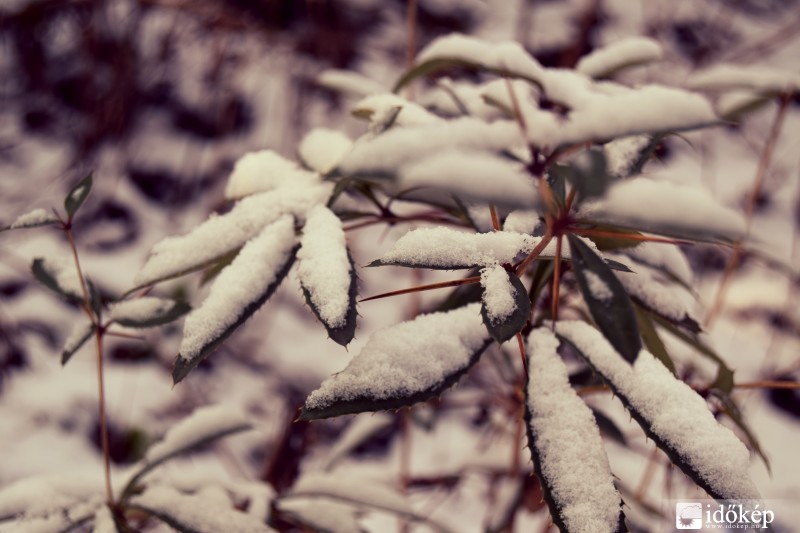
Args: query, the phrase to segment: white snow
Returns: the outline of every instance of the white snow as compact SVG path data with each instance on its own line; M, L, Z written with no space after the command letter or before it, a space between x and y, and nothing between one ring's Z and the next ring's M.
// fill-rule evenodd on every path
M333 186L330 182L304 187L282 187L273 191L248 196L237 203L229 213L213 216L185 235L168 237L155 244L147 261L134 279L137 286L149 285L161 280L187 272L202 265L206 265L235 250L260 233L264 227L278 219L283 213L290 213L301 219L309 209L325 201L330 195Z
M117 529L108 506L105 505L98 509L94 516L94 524L93 533L117 533Z
M532 206L538 198L536 187L532 178L520 165L502 157L486 152L452 149L438 152L422 158L403 167L399 174L399 185L402 190L422 188L435 188L467 200L518 206Z
M415 515L414 511L407 501L405 496L386 484L368 478L358 477L341 472L334 473L304 473L297 481L287 495L293 498L302 496L311 497L325 497L358 505L362 507L370 507L397 513L403 515Z
M590 533L615 532L619 520L621 497L616 489L598 427L592 412L570 386L567 369L557 352L559 342L549 329L540 328L533 331L528 338L529 354L529 380L527 386L527 405L531 418L530 423L540 461L539 467L552 491L554 499L569 531Z
M416 65L435 60L453 60L477 64L485 68L507 72L514 76L519 76L534 80L538 80L543 68L519 43L511 42L490 43L479 39L461 34L455 33L436 39L419 52L415 61Z
M317 530L329 533L352 533L364 530L359 524L358 517L359 512L355 506L349 504L316 497L287 497L277 501L276 506L280 511L296 517L303 523Z
M745 232L745 221L740 214L722 205L707 191L698 187L640 177L634 179L617 182L609 188L605 197L588 208L588 215L593 218L600 216L603 220L615 223L629 225L648 231L665 231L670 232L678 230L697 235L700 239L708 234L724 236L731 239L739 238Z
M161 441L154 444L148 449L144 459L144 463L151 464L161 461L166 457L189 447L215 435L240 427L245 426L249 423L241 412L224 405L213 405L198 408L190 415L180 421L168 430Z
M395 94L386 92L367 96L358 102L352 110L353 115L370 120L373 126L386 127L384 118L392 115L395 109L400 109L394 120L394 125L403 126L413 126L440 123L444 120L430 112L420 105L405 99Z
M224 505L215 498L211 498L203 494L185 495L169 487L156 485L147 488L143 493L132 498L131 503L135 506L139 506L157 513L172 517L181 524L198 531L209 532L215 531L235 533L267 533L275 531L258 519L250 515L235 510L232 505Z
M321 72L316 79L317 83L324 87L337 91L345 93L350 93L359 96L364 96L375 93L386 92L386 87L374 80L358 73L348 70L328 69Z
M116 303L112 306L108 317L115 321L124 320L142 322L164 314L176 305L174 300L150 296L145 296L123 301Z
M628 175L640 155L642 150L651 142L650 136L646 135L633 135L619 138L605 144L603 148L607 159L607 165L609 173L615 176L624 177Z
M556 324L556 332L565 337L587 357L595 369L625 397L635 411L648 421L654 433L666 442L692 467L713 490L729 499L759 499L758 492L747 474L749 463L749 454L747 449L731 430L717 422L703 398L682 381L675 378L666 367L647 351L641 351L632 367L613 349L600 332L587 323L562 321Z
M311 185L319 181L319 176L315 173L303 169L293 161L288 160L271 150L260 150L262 151L248 153L237 160L225 188L225 198L230 199L239 199L256 193L270 191L283 186L304 185Z
M595 50L582 58L576 65L575 71L593 78L599 78L607 76L622 68L660 60L663 56L663 50L657 41L646 37L629 37Z
M301 284L310 295L311 302L325 324L331 328L342 327L345 323L349 307L349 293L352 277L351 267L347 252L345 236L340 219L327 207L320 205L311 210L308 215L301 239L301 247L297 254L298 262L297 274Z
M602 302L605 302L613 297L613 293L604 281L595 273L587 269L584 273L588 286L589 290L594 298Z
M693 274L688 261L683 253L677 245L662 243L644 242L634 247L628 248L623 251L626 255L641 263L645 264L654 268L663 270L681 282L687 285L691 285L693 278Z
M57 218L51 213L42 208L38 208L21 215L15 219L15 220L9 227L9 229L14 229L25 228L57 222Z
M80 279L73 259L70 255L65 257L46 257L42 258L42 266L45 272L50 275L64 292L77 299L83 300L83 292Z
M381 400L414 394L439 386L447 377L464 369L469 365L472 356L489 338L480 316L480 304L475 303L449 312L422 315L411 321L401 323L378 331L371 336L360 353L353 358L344 370L325 380L320 387L309 395L305 403L307 409L320 409L339 401L346 401L361 398Z
M308 167L322 174L326 174L335 169L343 157L352 147L353 143L351 139L339 131L323 128L316 128L304 136L299 145L298 150L299 157Z
M496 265L482 269L480 276L481 285L483 288L482 299L487 315L493 324L502 322L513 313L518 308L514 296L514 288L510 281L508 272L504 269L502 265Z
M778 69L769 67L726 64L720 64L695 74L687 81L687 86L696 90L708 90L713 91L739 89L750 89L762 92L794 92L800 90L800 72L783 69Z
M687 289L673 283L669 283L650 268L632 261L628 260L633 272L614 272L630 296L635 298L647 307L664 317L678 321L693 317L694 305L694 299ZM624 256L619 258L625 260Z
M514 232L528 234L532 234L540 222L538 212L531 210L526 210L518 209L509 213L506 218L503 225L503 231L508 232Z
M94 329L94 325L90 323L89 324L79 323L74 326L73 330L63 344L62 353L73 353L81 346L78 346L88 338L92 333Z
M201 352L205 347L218 338L239 319L247 306L256 302L276 280L279 269L287 262L290 253L295 244L294 222L292 216L283 216L271 225L267 227L255 238L247 242L232 263L223 269L214 282L207 297L200 306L192 311L185 320L183 336L180 346L180 357L186 360L191 360Z
M79 518L70 512L63 513L54 511L63 509L68 510L75 508L88 509L91 515L94 511L93 506L98 504L102 501L100 480L95 476L88 476L84 473L76 474L70 475L58 475L38 476L30 477L4 484L0 494L0 517L19 516L24 517L45 516L51 514L60 514L65 526L68 519Z

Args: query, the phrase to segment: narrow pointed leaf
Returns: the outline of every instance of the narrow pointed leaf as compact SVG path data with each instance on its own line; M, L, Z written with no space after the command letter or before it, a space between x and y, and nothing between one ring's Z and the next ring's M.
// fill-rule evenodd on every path
M236 258L215 280L205 301L187 316L179 354L173 367L173 378L175 383L180 381L266 302L289 272L297 252L293 218L285 215L246 244Z
M18 217L7 227L0 229L0 232L8 230L20 229L24 229L44 226L58 224L59 220L55 216L44 209L39 208L28 212Z
M64 259L60 260L45 258L36 258L32 263L31 270L34 277L46 287L68 301L79 302L83 300L82 290L80 285L80 281L74 264L69 260Z
M663 56L663 51L658 41L645 37L628 37L597 49L581 58L575 67L576 71L596 79L607 78L624 69L660 60Z
M642 346L633 306L627 293L620 282L602 259L598 256L583 242L573 235L567 234L575 273L583 297L595 322L612 345L627 361L634 362Z
M300 249L297 254L298 260L297 274L306 300L315 315L325 327L329 335L335 342L346 346L352 339L355 333L356 319L357 278L353 262L346 245L345 236L340 219L326 207L318 206L309 213L303 231Z
M590 531L595 532L627 532L622 511L622 499L615 487L608 460L604 450L599 429L592 412L569 384L566 367L557 353L559 342L553 333L546 329L540 328L533 331L529 337L529 377L526 389L525 413L529 445L534 461L534 467L553 521L562 532Z
M300 416L302 421L362 412L400 408L435 397L455 383L478 361L480 355L490 343L489 336L481 322L479 304L472 304L453 311L422 315L413 320L389 327L373 334L359 354L354 357L345 369L329 378L307 398Z
M729 395L719 390L712 389L711 394L718 398L722 404L723 411L745 435L751 448L755 451L762 460L771 474L771 464L768 458L764 452L755 433L745 421L740 409Z
M484 323L489 333L496 342L502 343L514 337L526 324L530 316L531 306L527 291L519 278L512 272L507 272L502 266L498 265L483 270L481 274L481 283L483 290L481 313Z
M186 302L155 297L143 297L121 302L114 305L110 313L110 317L112 321L123 326L135 328L149 328L169 323L178 319L190 311L191 307Z
M606 158L602 151L592 150L582 158L569 165L555 165L549 172L554 175L557 182L563 183L567 180L577 191L581 200L601 197L615 178L608 172Z
M83 324L78 326L66 341L65 341L61 356L61 362L64 366L72 357L94 334L96 330L96 326L93 324Z
M667 367L673 375L677 376L675 365L658 333L652 320L646 311L644 311L638 304L634 304L634 309L641 337L647 350L651 353Z
M85 177L69 192L64 201L64 206L70 221L74 216L75 214L85 201L91 191L93 184L93 180L92 173L90 173Z
M671 375L666 367L646 351L642 351L633 366L624 363L602 334L585 322L558 322L556 326L556 333L582 356L606 382L647 435L669 458L678 467L700 487L715 499L746 500L759 500L758 490L747 474L749 463L749 451L731 430L717 422L703 398L682 381Z

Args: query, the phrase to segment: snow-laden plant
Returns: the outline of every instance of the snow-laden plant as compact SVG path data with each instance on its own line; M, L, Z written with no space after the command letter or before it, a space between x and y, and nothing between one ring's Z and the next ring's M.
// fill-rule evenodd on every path
M345 369L326 380L305 400L301 421L405 407L440 396L470 370L493 343L519 350L523 373L517 384L533 463L554 522L563 531L625 531L623 502L610 469L595 415L575 391L563 357L577 356L620 400L647 436L690 478L713 498L746 501L760 497L747 474L748 450L730 429L718 423L701 395L680 380L660 334L666 330L718 365L718 376L705 392L718 398L755 450L761 452L730 397L734 374L700 335L702 329L694 316L691 269L678 246L697 242L739 247L747 231L745 219L700 189L640 176L660 141L674 132L719 124L722 118L702 94L655 84L632 88L607 80L619 70L661 58L660 47L646 38L621 42L582 58L574 70L544 68L516 43L491 44L456 34L430 43L390 92L369 94L356 105L354 114L369 121L368 131L356 141L331 130L314 130L299 144L299 165L269 150L247 154L236 163L224 193L232 209L209 219L185 235L167 238L155 245L131 292L202 269L213 280L205 300L187 315L172 378L181 381L269 299L294 266L307 303L334 341L347 346L357 330L358 273L347 245L346 231L367 225L412 222L425 226L408 231L370 265L468 272L467 277L394 291L362 300L472 284L478 291L456 291L442 309L375 332ZM327 497L378 509L365 490L336 488L333 479L306 474L272 505L281 513L309 527L327 529L315 498ZM33 264L38 278L69 296L69 288L45 264ZM85 297L91 324L72 346L76 346L107 325ZM411 101L400 96L406 86L436 73L440 77ZM479 74L466 80L441 77L467 71ZM356 524L353 507L341 516L344 524ZM147 509L146 492L130 504ZM151 326L160 314L137 317ZM55 223L44 214L32 222Z

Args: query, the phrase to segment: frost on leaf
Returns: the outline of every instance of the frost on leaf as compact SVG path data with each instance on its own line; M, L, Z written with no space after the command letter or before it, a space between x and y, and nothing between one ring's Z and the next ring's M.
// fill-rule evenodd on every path
M481 284L483 288L481 313L484 323L492 337L499 343L507 341L520 331L527 321L530 315L531 307L527 292L521 281L514 273L509 273L501 264L483 269L481 273Z
M474 365L491 340L481 322L480 304L472 304L452 311L422 315L413 320L388 327L373 334L359 354L355 356L344 370L330 377L306 399L300 418L305 420L323 418L367 411L375 411L402 407L434 397L452 385Z
M371 130L378 132L388 129L388 125L409 126L422 125L442 122L441 118L419 105L392 93L381 93L367 96L357 103L352 110L353 115L370 121ZM385 118L394 115L389 124L387 124Z
M284 216L267 227L255 238L247 242L232 263L224 269L215 280L207 297L200 306L188 315L185 322L183 337L173 371L174 382L180 381L226 338L259 308L265 303L286 275L294 260L296 249L296 239L294 231L294 219L290 216Z
M228 180L225 190L225 198L230 199L239 199L256 193L271 191L284 186L294 187L302 185L312 185L320 181L318 175L303 169L293 161L288 160L271 150L263 150L256 152L248 153L238 159Z
M23 229L55 224L59 222L55 216L44 209L38 208L23 214L16 218L8 227L4 228L0 231L15 229Z
M115 303L108 314L113 321L123 326L137 328L148 328L168 323L177 319L189 312L191 308L185 302L156 297L147 296Z
M66 299L72 301L83 301L83 293L80 279L74 261L70 258L37 258L33 261L31 269L32 273L37 280L49 289L55 292Z
M91 191L93 184L92 174L90 173L79 182L68 194L64 201L65 209L70 220L75 214L85 201Z
M717 202L708 192L697 187L641 178L618 182L610 187L605 197L592 205L587 213L593 220L635 228L639 230L686 238L696 241L734 241L742 236L745 230L745 222L741 215Z
M313 130L306 135L299 144L298 153L299 157L309 168L322 174L327 174L336 168L343 157L351 148L353 144L351 139L339 131L321 128Z
M529 378L526 390L526 416L529 444L534 460L534 465L554 522L563 532L585 532L590 533L627 531L624 521L621 496L616 489L597 423L591 410L570 386L567 369L557 352L559 342L550 331L541 328L533 331L528 338L529 356Z
M316 82L320 85L331 90L358 96L364 96L375 93L385 92L386 88L376 81L361 74L349 70L331 69L326 69L317 76Z
M709 90L713 91L741 89L748 89L764 93L770 93L774 94L800 91L800 73L784 69L777 69L768 67L744 65L721 64L699 72L690 77L687 84L690 88L698 90Z
M90 323L88 324L80 324L75 327L73 331L64 343L62 350L62 354L61 361L62 365L67 363L72 357L92 336L96 330L96 326Z
M361 512L356 506L338 501L332 501L317 497L286 497L277 501L275 505L280 512L286 514L315 531L323 531L327 533L354 533L364 531L360 525L358 519Z
M301 247L297 254L298 264L297 272L306 300L314 313L324 325L332 339L345 346L353 338L356 324L356 290L357 280L354 267L346 246L345 236L340 219L325 206L317 206L308 215L301 240Z
M131 498L131 506L145 511L179 531L199 532L204 533L228 531L234 531L238 533L269 533L275 531L257 518L234 509L232 501L229 506L215 498L201 492L190 495L184 494L170 487L156 485L149 487L141 494Z
M620 40L598 49L586 55L576 64L575 71L596 79L608 77L622 69L659 60L663 57L663 50L657 41L644 37L631 37Z
M592 367L609 385L645 432L668 456L672 462L712 497L719 499L744 500L759 499L758 491L748 475L749 455L747 448L729 429L717 422L703 398L682 381L674 377L665 366L643 349L633 366L627 364L597 330L584 322L557 322L556 333L576 348Z

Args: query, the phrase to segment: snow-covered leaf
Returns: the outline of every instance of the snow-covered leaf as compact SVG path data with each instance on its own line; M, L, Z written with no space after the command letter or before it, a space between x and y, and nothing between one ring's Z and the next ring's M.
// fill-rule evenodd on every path
M241 247L249 240L261 233L264 227L276 221L284 214L291 214L301 219L309 209L326 201L334 187L330 182L292 186L288 185L271 191L252 195L241 200L226 214L213 216L185 235L166 238L155 244L147 261L135 278L136 289L203 268L217 261Z
M75 302L79 302L83 300L83 293L79 276L74 263L71 258L35 258L32 263L31 268L32 273L35 278L46 287L59 295L69 301Z
M609 173L617 177L628 177L640 174L646 163L650 160L658 145L666 135L660 133L650 135L634 135L617 138L603 145L603 150L606 156Z
M156 297L145 296L138 298L124 301L117 303L111 308L110 315L111 320L123 326L135 328L147 328L162 325L176 320L189 312L191 308L186 302Z
M518 43L514 42L491 43L458 33L438 38L420 51L415 60L414 66L401 77L394 86L395 93L415 79L441 70L456 67L462 67L489 71L504 77L520 78L536 84L544 68Z
M325 418L346 414L399 408L434 397L458 381L478 360L480 355L490 343L490 338L481 321L480 304L472 304L453 311L422 315L413 320L388 327L373 334L359 354L355 356L344 370L330 377L306 399L299 419L307 420Z
M395 418L389 414L380 412L364 414L355 417L344 432L339 436L330 450L328 451L324 468L327 471L331 470L344 456L367 440L394 424Z
M714 91L740 89L748 89L769 94L790 93L800 91L800 72L761 66L720 64L696 73L686 82L689 87L696 90L707 90Z
M665 366L644 350L639 354L634 365L628 365L597 330L584 322L558 322L555 327L557 334L572 345L609 385L647 435L665 452L672 462L712 497L719 499L746 500L759 499L758 490L747 474L749 463L749 454L747 449L731 430L717 422L703 398L682 381L674 377Z
M575 71L596 79L606 78L623 69L660 60L663 55L663 50L657 41L644 37L629 37L612 43L596 50L585 56L576 64Z
M694 241L731 242L741 237L745 230L745 222L740 214L720 204L706 191L697 187L639 177L634 179L619 181L610 187L605 197L590 207L587 215L594 220L670 236L674 236Z
M318 206L309 212L301 240L301 246L297 254L298 266L297 273L307 302L316 316L324 325L332 339L342 345L347 345L355 335L356 319L357 278L352 259L347 249L345 236L340 219L328 207Z
M154 516L182 533L213 533L227 531L241 533L269 533L275 531L259 519L234 509L233 505L224 505L216 499L200 493L188 495L166 486L156 485L147 487L142 494L131 497L131 506L142 510Z
M121 500L131 495L137 488L138 481L155 468L167 461L179 455L193 451L228 436L250 429L252 426L240 412L222 405L214 405L197 408L190 416L185 418L169 429L162 439L149 448L144 458L134 472L122 493Z
M78 324L65 342L62 349L61 360L62 365L65 365L80 348L92 337L96 330L96 325L90 323L90 324Z
M584 154L571 165L554 165L549 172L556 175L572 185L577 191L581 200L594 198L602 196L615 178L607 171L607 161L602 151L593 150Z
M600 257L595 254L584 242L573 235L567 234L569 245L573 259L573 265L580 290L592 317L609 342L631 363L635 360L642 346L632 304L628 295L619 280Z
M483 288L481 315L488 331L495 341L502 343L510 339L523 328L530 316L531 306L527 291L519 278L512 272L508 272L501 264L486 268L481 271L481 284Z
M423 125L442 122L442 119L421 106L392 93L382 93L367 96L358 102L351 111L354 116L370 121L372 131L377 132L385 131L391 125L406 126ZM387 117L392 117L388 125Z
M771 474L771 464L768 458L760 444L756 434L745 420L739 408L730 395L716 389L712 389L709 393L719 399L722 405L722 410L745 435L751 448L758 454Z
M354 505L316 497L285 497L278 500L275 505L280 512L289 515L295 520L317 532L324 533L361 533L365 531L358 523L359 509Z
M301 168L296 162L288 160L272 150L263 150L255 152L247 153L236 161L234 168L228 180L225 190L225 198L237 200L256 193L271 191L284 186L294 187L301 186L309 186L319 182L319 176L315 173Z
M82 206L92 189L93 183L92 173L89 173L69 192L64 201L65 209L70 220L73 218L78 209Z
M93 533L117 533L118 530L111 512L108 506L104 505L95 512L93 523Z
M626 532L621 497L616 489L598 427L592 412L570 386L566 367L557 353L559 343L554 334L547 329L540 328L533 331L528 338L529 358L529 374L525 404L529 446L534 460L534 467L553 520L562 532Z
M382 85L378 82L361 74L348 70L330 69L326 69L317 76L316 81L320 86L327 88L331 90L358 96L366 96L370 94L385 92L387 88Z
M7 227L0 229L0 232L8 230L19 229L24 229L51 225L59 223L59 220L51 213L42 208L38 208L23 214L18 217Z
M293 216L284 216L265 229L255 238L247 242L232 263L221 272L214 282L207 297L201 305L187 316L184 326L183 337L173 370L175 384L181 380L267 301L291 268L297 249Z
M344 156L352 147L353 143L351 139L339 131L322 128L317 128L305 135L298 147L298 155L302 162L311 169L324 175L334 170Z
M673 374L677 376L675 365L656 329L654 322L648 313L638 305L634 303L634 309L641 337L645 347L652 354Z

